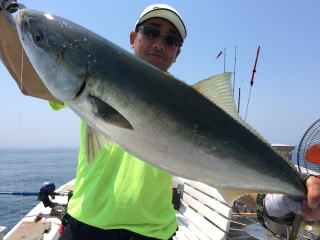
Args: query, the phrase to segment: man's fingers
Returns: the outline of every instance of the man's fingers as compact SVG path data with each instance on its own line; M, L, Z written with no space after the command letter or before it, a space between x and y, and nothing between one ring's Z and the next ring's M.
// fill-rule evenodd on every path
M314 210L315 210L320 207L320 179L316 177L312 176L308 178L306 184L308 191L307 198L308 202L308 207Z
M304 200L301 205L301 208L302 214L306 219L311 221L311 220L315 221L316 220L320 220L320 208L316 209L313 209L309 208L307 201L308 200Z

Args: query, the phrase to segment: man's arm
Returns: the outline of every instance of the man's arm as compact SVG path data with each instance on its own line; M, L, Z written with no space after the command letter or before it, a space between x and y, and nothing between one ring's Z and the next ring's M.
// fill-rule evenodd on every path
M48 90L39 77L22 48L17 32L16 27L10 25L3 16L2 12L0 10L0 57L2 61L19 87L22 93L26 95L35 97L51 101L58 103L63 104L63 102L54 97ZM21 57L23 51L23 71L21 75L22 56Z

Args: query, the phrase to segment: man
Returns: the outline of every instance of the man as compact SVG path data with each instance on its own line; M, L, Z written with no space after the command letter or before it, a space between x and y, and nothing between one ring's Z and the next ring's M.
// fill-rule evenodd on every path
M170 239L177 227L174 209L171 202L172 188L172 177L167 173L157 169L125 152L115 144L109 144L108 149L103 149L94 162L89 165L85 159L85 130L84 123L82 123L82 138L76 182L74 188L74 194L69 203L68 212L71 217L71 223L66 228L66 235L61 239L91 239L93 233L96 239L147 239L141 236L149 237L148 239ZM179 54L181 45L186 36L186 30L178 13L172 8L166 5L158 5L147 8L142 14L135 27L135 31L130 33L130 45L134 50L134 54L144 60L166 72ZM89 178L91 182L85 183ZM111 229L123 229L121 230L109 230ZM78 229L74 230L77 224Z
M74 194L68 205L69 222L66 226L65 235L60 239L87 239L91 238L104 239L148 239L166 239L170 239L177 227L174 209L171 202L172 186L172 177L167 173L157 169L125 152L115 144L109 144L108 149L103 149L93 163L88 165L84 151L86 142L85 125L82 121L81 134L81 146L79 156L79 163L76 181L74 187ZM130 33L130 45L134 50L135 55L164 71L168 70L180 52L180 47L186 36L186 30L179 14L172 8L166 5L156 5L148 8L143 12L135 27L135 31Z
M86 124L81 122L81 140L76 181L74 187L74 194L69 203L65 231L61 239L66 240L99 239L171 239L177 227L177 222L171 200L172 177L167 173L153 167L128 154L115 144L110 144L100 152L93 163L89 164L86 160L85 148L86 140ZM180 52L183 42L186 37L186 30L182 18L176 10L166 4L156 4L148 7L143 11L135 26L135 31L130 33L130 45L134 51L134 55L165 71L174 63ZM4 62L16 81L20 82L19 75L14 73L18 71L12 58L18 55L16 48L19 44L16 33L2 20L0 27L0 53ZM24 65L28 70L24 76L23 92L29 95L53 101L51 106L57 110L65 106L53 102L59 102L41 85L41 81L34 71L27 58ZM311 213L320 215L320 181L316 178L312 177L307 180L309 207L314 207ZM256 194L246 200L254 202ZM1 46L1 42L6 42L12 46Z

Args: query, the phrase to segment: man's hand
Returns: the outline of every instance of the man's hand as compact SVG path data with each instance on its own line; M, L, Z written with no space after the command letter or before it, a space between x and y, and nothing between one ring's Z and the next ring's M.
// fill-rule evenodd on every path
M265 198L265 207L267 212L269 216L276 217L281 217L292 212L296 214L301 214L308 220L320 220L320 179L317 177L311 176L306 180L306 185L308 193L307 194L307 199L300 202L291 198L286 195L278 194L267 194Z
M21 4L17 3L17 1L15 0L0 0L0 10L5 10L9 12L9 13L13 13L17 11L19 8L23 8L25 7Z
M0 9L1 11L3 7L3 3L7 0L0 0Z
M2 13L7 22L13 26L15 26L15 20L13 16L12 17L12 13L16 12L19 8L19 4L15 1L17 0L0 0L0 10Z
M15 20L13 16L12 17L12 13L15 13L18 9L22 9L26 7L24 5L17 2L17 0L0 0L0 10L5 18L7 22L14 26L16 25Z
M320 180L318 177L310 176L306 182L307 191L308 191L307 195L307 199L302 201L301 203L291 198L286 195L278 194L267 194L265 201L265 205L267 212L269 216L278 217L284 216L289 213L292 212L296 214L301 214L308 220L320 220ZM301 213L300 210L300 205L301 207Z
M306 219L311 220L320 220L320 179L317 177L312 176L307 179L306 184L308 192L307 196L307 200L303 200L302 204L301 205L302 214Z

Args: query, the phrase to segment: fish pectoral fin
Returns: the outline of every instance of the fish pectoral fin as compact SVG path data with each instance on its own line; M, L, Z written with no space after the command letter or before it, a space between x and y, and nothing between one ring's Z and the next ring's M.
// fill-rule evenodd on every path
M241 118L236 108L230 78L231 80L232 73L228 72L223 73L201 81L191 86L209 100L218 106L232 117L238 122L258 137L268 145L270 145L260 134Z
M96 97L92 95L88 95L89 102L90 102L93 108L94 113L96 117L101 119L105 122L124 129L133 130L133 128L129 121L120 113L115 109L107 103Z
M96 158L97 156L101 151L103 147L108 147L108 141L89 126L87 124L86 126L86 157L88 164L92 163Z

